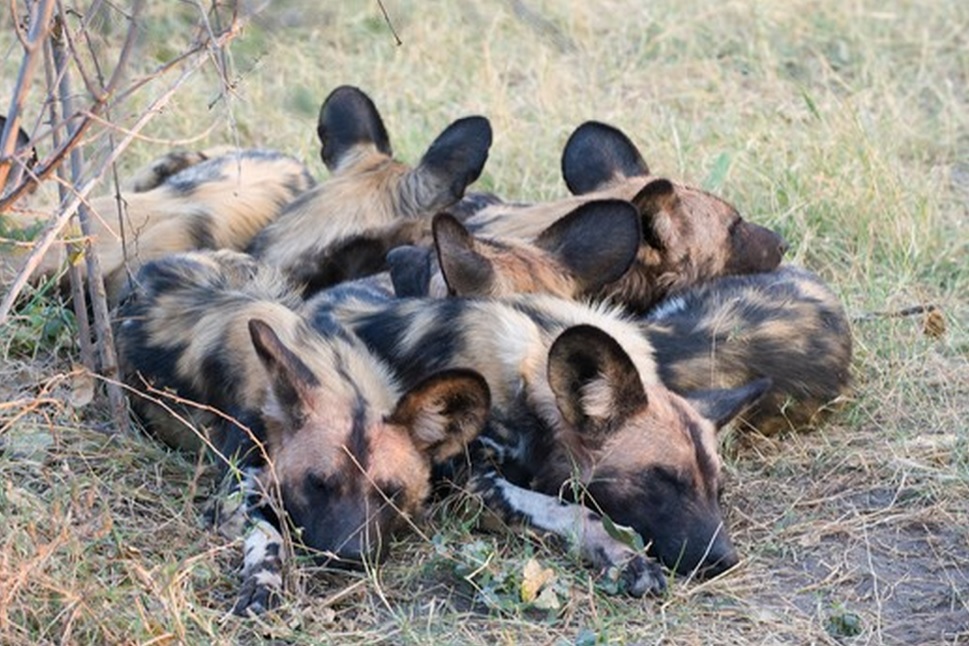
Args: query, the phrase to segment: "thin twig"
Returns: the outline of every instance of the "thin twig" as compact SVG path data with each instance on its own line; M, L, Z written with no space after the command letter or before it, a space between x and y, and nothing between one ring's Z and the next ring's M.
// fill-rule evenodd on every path
M941 308L934 304L924 304L911 306L897 310L892 310L868 312L851 318L853 322L858 322L878 319L879 318L900 318L922 314L929 314L937 311Z
M87 273L87 281L100 358L100 372L111 381L119 374L100 259L93 249L91 240L94 235L89 210L83 201L76 212L84 240L83 244ZM87 43L94 60L100 88L97 100L103 102L118 84L129 61L138 27L137 19L140 14L142 0L135 0L130 17L127 36L109 81L103 85L101 69L88 39ZM108 380L106 388L113 417L120 432L127 432L129 427L126 401L122 390ZM80 180L84 163L80 146L71 151L72 179L75 185ZM62 98L65 113L73 112L70 108L70 91L69 78L65 72L62 76ZM76 51L72 53L77 64L81 63ZM123 208L119 202L119 219L121 219ZM81 33L88 34L86 28Z
M71 116L81 118L78 128L70 138L48 158L36 166L20 184L0 200L0 212L4 212L34 187L50 177L57 167L78 143L94 121L104 123L99 115L109 107L106 103L96 103L84 114ZM189 50L160 66L149 74L133 82L123 90L115 90L110 107L118 106L147 84L164 75L185 61L205 50L210 44L206 41L198 43ZM223 33L216 42L216 46L223 47L238 33L240 26L233 24L228 31ZM123 131L127 134L139 135L135 132Z
M95 371L95 361L83 277L78 266L72 262L67 264L71 293L71 299L78 331L78 341L82 364L91 372ZM55 87L61 98L60 103L65 112L70 112L69 84L66 83L66 64L63 37L64 24L62 20L62 14L58 12L45 53L45 61L48 68L48 86L53 93ZM69 195L65 168L61 164L57 168L59 198L61 202L67 201ZM58 123L58 101L50 100L49 104L50 124ZM61 128L53 128L52 132L55 148L61 145ZM68 243L69 256L74 257L76 247L75 243Z
M37 54L42 51L43 44L47 36L54 5L53 0L42 0L36 5L36 10L32 16L27 41L24 45L25 52L15 86L14 95L7 113L6 123L0 138L0 161L0 179L0 187L6 185L8 176L20 126L20 117L39 59Z
M39 265L43 257L75 211L97 184L112 162L118 159L135 138L135 134L145 127L150 120L162 110L181 87L201 65L203 61L199 59L190 64L168 89L153 101L132 127L131 132L120 140L118 144L108 155L91 178L78 188L71 200L59 208L27 258L23 267L10 286L0 306L0 326L6 321L15 300ZM87 114L80 127L92 120Z
M382 1L383 0L377 0L378 5L389 28L395 40L397 46L402 46L403 43L399 36L394 27L387 11Z

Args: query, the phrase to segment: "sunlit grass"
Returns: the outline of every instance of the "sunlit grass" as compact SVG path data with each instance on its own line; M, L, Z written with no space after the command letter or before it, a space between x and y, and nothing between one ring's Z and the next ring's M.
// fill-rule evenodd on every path
M640 601L607 596L576 560L532 538L479 534L451 511L436 510L421 526L429 540L403 536L379 571L361 574L319 573L305 563L289 573L289 592L280 610L257 622L228 618L241 551L204 526L201 505L212 483L190 458L169 454L146 438L110 435L99 403L73 409L70 354L23 338L24 330L45 330L40 304L4 334L0 421L0 643L240 643L274 637L289 643L557 643L668 642L693 644L828 643L858 617L861 643L958 640L969 635L965 541L969 429L969 223L969 5L958 2L651 2L625 0L452 3L383 1L402 44L397 45L377 3L323 3L289 0L272 3L230 48L227 86L210 64L153 121L122 161L122 174L176 143L197 148L226 143L277 148L300 157L324 178L315 132L318 104L338 84L355 84L371 95L383 115L398 157L415 162L448 122L468 114L486 114L495 130L494 145L479 187L518 201L564 196L558 158L570 130L587 118L613 123L631 135L655 173L705 186L730 200L750 219L779 229L791 244L790 259L816 271L831 283L856 321L856 400L820 432L768 441L732 441L727 452L729 523L746 562L721 580L700 584L675 581L668 599ZM191 3L150 3L135 69L151 69L185 47L199 13ZM531 556L556 570L563 606L553 613L523 606L510 591ZM0 38L0 100L11 93L20 53L6 18ZM920 304L939 306L948 326L941 339L925 335L921 316L864 318ZM906 584L932 575L948 604L920 606L906 595ZM128 126L161 85L155 83L111 115ZM467 577L471 559L488 557L491 578ZM111 46L119 23L98 27ZM36 93L27 116L40 119ZM876 578L899 588L868 586Z

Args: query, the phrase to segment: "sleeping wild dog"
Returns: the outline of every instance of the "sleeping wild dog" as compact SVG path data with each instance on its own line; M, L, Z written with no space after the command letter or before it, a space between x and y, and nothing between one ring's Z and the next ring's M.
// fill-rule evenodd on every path
M389 536L420 512L431 487L431 467L460 454L483 427L489 407L489 389L481 376L467 369L432 370L402 390L385 366L335 321L316 320L323 332L314 329L290 308L297 299L275 272L234 251L177 254L145 264L138 278L143 288L121 306L117 337L125 381L135 391L147 391L149 398L132 400L153 433L180 448L195 448L204 440L227 473L230 487L221 528L228 533L245 531L244 586L233 611L243 614L265 610L281 587L282 529L287 522L298 530L299 541L323 562L351 565L378 559L387 546ZM166 390L202 406L165 406ZM192 423L189 430L171 412Z
M472 235L456 217L442 211L432 220L433 251L413 246L394 249L387 255L390 275L396 296L448 296L489 297L518 293L551 293L565 298L580 299L591 297L605 285L619 278L630 268L636 257L641 236L639 214L630 203L620 200L601 200L582 204L542 231L531 242L509 238L503 239Z
M667 386L680 393L699 389L736 387L760 376L771 377L773 384L763 397L741 415L741 423L769 436L785 429L810 428L845 401L849 391L853 338L846 313L836 295L819 277L803 268L784 266L773 272L721 278L665 300L641 319L641 327L655 349L659 375Z
M130 286L129 281L141 264L171 253L201 249L244 249L261 229L276 217L287 203L315 185L315 181L303 164L289 156L270 150L217 148L209 151L169 153L136 172L130 187L119 196L96 197L87 202L94 231L90 248L99 258L104 276L109 306L115 306ZM25 229L47 220L50 212L19 207L1 215L8 229ZM69 257L65 246L47 253L38 271L40 278L61 277L65 262L77 262ZM4 275L17 270L29 251L29 245L8 242L0 252ZM72 223L65 237L81 241L80 228ZM84 276L86 263L77 263Z
M562 166L567 186L576 196L553 202L531 205L491 204L463 220L470 231L490 237L532 239L554 222L584 203L595 200L620 199L630 201L637 209L641 218L641 239L637 256L631 268L618 279L602 286L595 295L642 313L665 296L718 276L769 271L779 266L787 244L773 231L744 220L733 206L707 192L691 186L652 175L640 152L627 136L612 126L592 121L580 125L569 138L563 153Z
M393 367L401 384L415 384L434 371L470 365L484 376L491 393L491 418L472 455L469 487L483 497L487 509L508 523L523 523L574 542L583 556L597 567L615 573L624 589L636 595L663 590L666 582L656 565L608 535L601 514L636 530L650 546L650 553L675 571L717 574L739 562L725 526L719 503L721 478L715 431L766 390L768 379L730 390L707 391L685 400L659 384L651 346L638 327L606 306L591 307L545 295L514 296L502 301L458 298L389 300L352 284L326 290L307 302L303 312L320 329L336 317Z
M681 394L707 389L739 387L760 377L770 377L773 383L767 393L740 416L740 423L766 435L813 426L845 399L849 391L852 338L847 316L837 296L812 272L791 266L782 266L773 272L721 277L666 298L639 319L641 329L655 349L657 369L664 385ZM575 266L601 268L591 276L609 275L600 269L611 264L620 274L631 261L606 226L624 214L613 206L608 218L601 212L587 214L602 224L560 229L576 242L539 243L547 234L540 235L534 244L474 237L456 220L442 213L434 221L435 258L427 258L415 251L405 258L401 249L391 259L391 274L396 293L411 296L474 296L503 297L520 293L546 293L570 299L586 299L590 294ZM611 202L590 202L581 208L597 206L598 212ZM577 254L590 254L577 262Z
M280 218L264 229L248 247L251 254L280 269L309 294L333 283L382 271L387 250L402 244L429 241L430 217L456 203L481 173L493 138L488 120L477 115L459 119L446 128L429 147L415 168L394 160L388 133L372 100L358 88L343 85L332 92L321 107L318 129L322 159L332 177L290 204Z

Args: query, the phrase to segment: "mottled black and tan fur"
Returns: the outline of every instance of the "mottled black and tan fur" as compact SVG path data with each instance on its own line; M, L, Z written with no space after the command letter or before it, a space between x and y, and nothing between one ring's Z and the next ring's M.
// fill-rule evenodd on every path
M798 267L784 266L774 272L722 278L663 301L642 319L642 328L656 350L657 368L664 383L677 392L736 387L759 377L771 377L772 386L763 397L740 416L743 423L767 435L783 430L811 427L844 401L849 392L852 354L852 334L846 314L837 296L814 274Z
M512 238L499 239L472 235L460 221L447 213L438 214L433 221L434 253L399 249L394 251L388 259L395 292L401 296L442 296L492 297L515 293L545 293L576 299L591 297L605 285L621 277L634 262L639 246L640 232L639 215L633 206L621 200L604 200L583 204L553 223L530 242Z
M661 590L665 581L657 568L604 533L597 511L640 532L659 561L681 572L721 573L739 560L723 524L718 499L721 481L715 430L766 388L766 380L732 391L706 392L700 399L686 400L660 385L650 344L636 325L607 307L592 307L544 295L514 296L502 301L457 298L388 300L337 287L308 301L304 313L324 324L335 316L391 365L403 384L415 383L433 371L469 365L485 377L492 395L491 420L471 466L471 486L482 494L490 509L507 521L526 523L577 541L582 553L596 565L622 572L624 585L635 594ZM578 537L563 530L569 517L580 524ZM575 507L564 502L589 506L578 516Z
M638 209L641 219L641 236L639 252L632 266L622 277L600 288L595 296L623 305L637 312L643 312L663 297L719 276L769 271L777 267L786 249L783 239L768 229L744 220L733 206L708 192L698 188L652 175L639 151L626 135L611 126L596 122L586 122L572 134L563 153L562 166L567 185L576 196L557 201L526 206L503 204L489 205L466 219L465 224L474 233L490 237L532 239L553 223L586 202L607 199L626 199Z
M135 391L146 391L153 400L166 402L165 390L204 407L176 406L194 424L186 430L158 404L132 397L154 433L179 448L197 448L199 432L222 464L242 482L240 511L229 510L228 527L248 527L243 591L235 607L236 612L262 611L279 590L282 547L280 532L285 522L299 529L299 541L323 562L353 564L380 558L391 534L419 512L430 491L432 466L460 454L483 426L489 407L489 389L481 376L467 369L432 371L403 389L380 360L336 321L317 320L315 329L291 309L296 298L275 272L240 253L224 251L175 255L145 265L139 276L143 289L121 307L117 338L125 382ZM281 500L281 508L266 503L273 498Z
M120 200L113 196L98 197L87 202L93 229L91 249L99 258L105 281L109 304L114 306L129 289L129 282L142 264L167 254L202 249L242 249L297 196L315 185L315 181L303 164L293 158L274 151L254 149L230 150L221 147L215 151L192 153L170 153L156 160L135 174L130 189L122 193ZM19 209L2 215L9 228L24 228L49 217L47 211ZM47 253L37 273L48 277L60 274L66 260L66 246ZM12 247L2 252L6 271L12 271L26 255L27 248ZM77 225L72 225L65 237L79 240L81 235ZM83 276L86 264L78 263Z
M843 402L849 391L852 338L847 316L837 296L814 273L791 266L783 266L772 272L723 277L684 290L659 302L647 315L642 316L642 329L656 349L656 364L663 384L681 394L705 389L738 387L761 377L770 377L773 385L761 399L740 417L744 425L765 434L812 427ZM571 276L569 265L600 266L614 258L611 247L602 259L585 258L580 262L566 260L536 244L517 242L509 244L473 237L457 223L440 216L435 223L436 263L418 255L390 269L398 295L505 297L513 294L541 292L577 300L589 296ZM589 253L595 253L593 244L588 244Z
M318 130L322 159L332 176L291 204L277 221L270 225L253 241L249 251L265 262L280 269L309 293L338 282L382 271L387 250L399 245L429 240L431 216L459 201L468 185L478 178L486 161L493 134L486 118L475 116L459 119L446 128L434 141L415 168L393 159L389 137L378 111L368 96L355 87L343 86L333 91L321 107Z

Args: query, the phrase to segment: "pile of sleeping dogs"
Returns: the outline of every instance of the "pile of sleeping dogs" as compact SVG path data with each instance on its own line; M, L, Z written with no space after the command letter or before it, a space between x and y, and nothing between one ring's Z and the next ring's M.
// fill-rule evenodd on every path
M566 145L561 165L571 197L528 206L464 191L482 172L491 142L491 127L483 117L462 118L445 129L413 168L393 159L388 135L373 102L356 87L340 87L322 105L318 133L330 178L318 185L295 159L264 151L168 155L141 172L126 199L127 234L102 217L99 244L112 301L119 302L117 338L125 382L145 395L131 400L150 432L177 448L208 448L227 473L219 526L245 536L244 581L235 612L263 612L280 592L285 528L294 528L298 545L327 563L352 565L379 559L393 534L420 513L434 486L448 480L483 502L482 524L524 526L556 536L631 596L662 592L666 584L660 564L677 573L711 577L739 563L720 508L722 481L716 431L734 419L763 433L809 425L846 392L851 351L850 331L839 301L815 275L780 263L786 246L777 234L742 219L732 206L705 191L652 175L634 144L616 128L592 121L579 126ZM649 547L640 554L612 526L631 526Z

